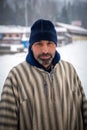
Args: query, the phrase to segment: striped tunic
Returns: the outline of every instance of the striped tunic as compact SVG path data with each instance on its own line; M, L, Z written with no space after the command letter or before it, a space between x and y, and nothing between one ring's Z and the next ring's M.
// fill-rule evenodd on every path
M13 68L12 69L9 73L4 84L4 85L1 97L0 106L0 130L87 130L87 99L86 101L85 95L78 76L75 70L72 65L67 62L61 60L54 68L50 73L47 72L43 70L30 65L25 61L22 63Z

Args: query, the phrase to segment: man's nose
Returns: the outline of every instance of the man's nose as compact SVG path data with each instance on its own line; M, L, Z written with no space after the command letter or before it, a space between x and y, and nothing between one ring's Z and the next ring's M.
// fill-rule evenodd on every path
M48 51L48 46L46 45L44 45L42 49L43 53L47 53Z

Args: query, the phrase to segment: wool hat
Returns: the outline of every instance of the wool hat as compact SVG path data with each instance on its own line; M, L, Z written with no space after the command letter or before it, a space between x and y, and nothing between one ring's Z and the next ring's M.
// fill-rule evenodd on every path
M29 45L31 46L36 42L43 40L52 41L57 45L57 39L58 41L56 31L54 26L52 22L48 20L38 19L40 20L38 20L32 25L31 30L29 41Z

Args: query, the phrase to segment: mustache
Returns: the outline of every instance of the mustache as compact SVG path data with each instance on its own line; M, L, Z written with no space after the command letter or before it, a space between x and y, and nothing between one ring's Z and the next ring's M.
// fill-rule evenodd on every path
M42 53L41 55L40 53L38 57L44 56L48 56L52 57L53 56L49 53Z

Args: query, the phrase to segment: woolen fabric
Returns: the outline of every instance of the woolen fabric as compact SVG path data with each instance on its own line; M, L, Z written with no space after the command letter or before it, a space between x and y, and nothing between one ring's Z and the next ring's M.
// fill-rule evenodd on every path
M36 42L43 40L52 41L57 45L58 39L57 38L57 34L55 28L55 27L51 21L49 20L40 19L35 22L34 23L31 28L31 31L29 39L29 46L31 46Z
M12 69L9 73L4 85L3 91L1 96L0 107L0 130L87 130L87 101L81 83L77 74L75 70L72 65L66 62L60 60L58 64L56 64L53 70L49 73L48 72L34 66L33 66L26 62L26 61L18 65Z

